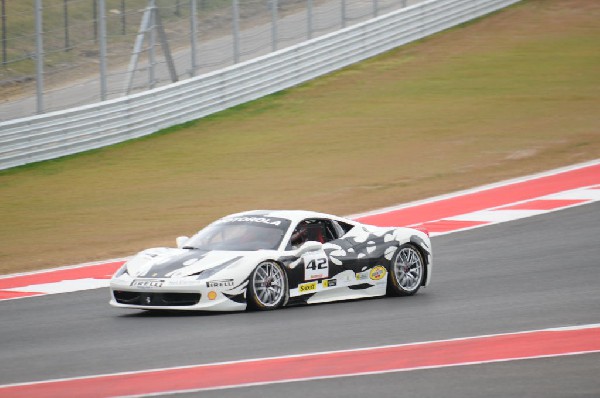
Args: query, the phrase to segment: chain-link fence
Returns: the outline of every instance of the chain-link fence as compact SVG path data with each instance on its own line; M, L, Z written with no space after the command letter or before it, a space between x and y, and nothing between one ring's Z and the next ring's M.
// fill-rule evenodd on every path
M351 25L420 1L418 0L121 0L38 0L16 1L1 0L0 121L33 115L116 98L223 68Z

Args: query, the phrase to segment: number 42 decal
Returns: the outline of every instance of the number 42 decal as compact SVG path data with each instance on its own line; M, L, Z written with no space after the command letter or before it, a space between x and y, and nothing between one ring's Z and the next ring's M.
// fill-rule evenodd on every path
M329 266L327 257L322 252L320 253L308 254L304 256L305 270L305 280L323 279L329 277Z
M327 259L325 258L317 258L319 259L314 259L309 262L306 266L306 268L315 271L319 269L326 269L327 267Z

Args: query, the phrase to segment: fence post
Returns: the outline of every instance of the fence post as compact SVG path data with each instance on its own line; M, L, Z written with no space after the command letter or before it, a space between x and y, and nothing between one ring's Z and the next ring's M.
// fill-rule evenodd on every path
M239 7L238 0L232 0L232 15L233 19L232 23L233 27L233 42L234 62L235 64L239 63L240 55L240 45L239 40L240 40L239 36L240 32L239 23Z
M272 18L272 50L274 53L277 49L278 35L277 23L278 19L278 0L271 0L271 6L272 10L271 14Z
M120 8L121 14L121 20L122 30L121 28L122 35L125 35L126 33L126 24L125 5L125 0L121 0Z
M98 30L97 21L97 0L93 0L92 7L93 18L94 32L94 41L96 44L97 40L97 34Z
M99 38L99 42L100 72L100 93L101 101L105 101L107 96L107 86L106 71L107 67L106 65L107 49L106 42L107 38L106 31L105 0L98 0L98 12L99 24L98 22L99 30L98 34Z
M1 10L2 32L2 64L6 66L7 60L7 37L6 18L6 14L5 1L7 0L1 0Z
M144 39L149 33L149 29L151 28L152 20L152 9L149 2L144 11L132 53L127 74L125 94L130 94L133 84L135 71L136 71L140 55L143 51L143 45Z
M155 86L155 56L156 34L156 27L157 21L156 14L158 11L155 0L150 0L150 19L149 46L148 59L149 67L148 69L149 89L153 89Z
M41 114L44 113L43 98L44 85L43 76L43 65L44 61L43 56L43 36L42 15L42 0L35 0L35 19L36 41L36 96L37 114Z
M68 0L64 0L63 4L64 18L64 24L65 44L65 52L69 51L70 50L69 29L68 6Z
M341 0L341 27L344 28L346 27L346 2L345 0Z
M313 12L312 13L313 4L313 0L307 0L307 39L311 40L312 36L313 26L312 16Z
M378 0L373 0L373 16L376 17L378 16L379 11Z
M197 42L196 44L197 28L197 19L196 21L197 7L196 0L190 0L190 24L191 36L190 34L191 40L191 68L190 75L191 77L195 76L195 72L197 67L196 52Z

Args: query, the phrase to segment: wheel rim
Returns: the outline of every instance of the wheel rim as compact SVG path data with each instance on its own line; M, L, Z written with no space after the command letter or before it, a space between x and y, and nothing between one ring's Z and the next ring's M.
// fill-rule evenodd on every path
M423 266L422 259L418 252L413 248L409 247L405 247L401 249L396 258L394 266L394 271L399 287L406 291L412 291L418 288L421 282Z
M258 266L254 274L253 285L256 298L261 305L268 307L277 305L280 301L284 294L284 290L285 278L280 267L274 263L270 262L265 262Z

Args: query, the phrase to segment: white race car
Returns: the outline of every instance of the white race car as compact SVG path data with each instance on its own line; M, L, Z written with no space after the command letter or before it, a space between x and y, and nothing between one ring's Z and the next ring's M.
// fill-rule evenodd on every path
M431 242L426 232L409 228L397 227L384 228L366 225L348 219L310 211L251 211L227 216L209 225L190 238L177 237L177 248L155 248L142 251L125 263L115 274L110 282L111 304L116 307L152 310L193 310L234 311L247 309L268 310L299 303L309 304L387 295L406 296L415 294L421 286L427 286L431 280L432 264Z

